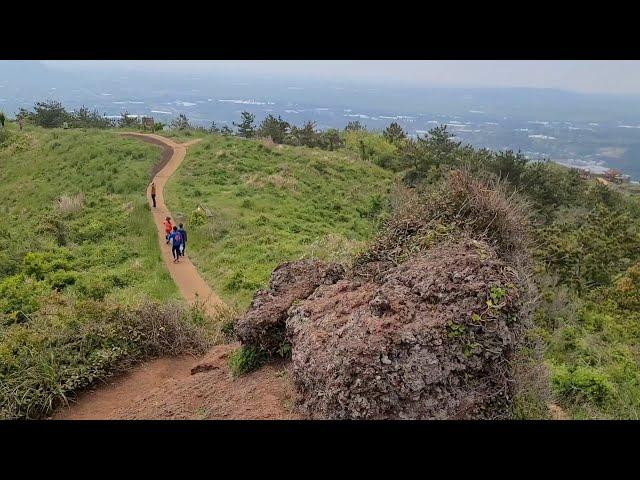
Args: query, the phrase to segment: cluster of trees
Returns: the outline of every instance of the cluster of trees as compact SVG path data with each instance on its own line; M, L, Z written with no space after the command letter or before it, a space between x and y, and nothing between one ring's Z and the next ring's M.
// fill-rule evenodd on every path
M142 122L140 116L130 114L126 111L122 113L118 119L109 118L103 113L101 113L96 110L92 111L84 106L72 111L67 111L61 102L53 100L46 100L48 101L37 102L32 111L22 108L18 112L16 118L22 118L34 125L46 128L60 128L66 125L71 128L95 128L102 129L118 127L123 128L137 128L141 126ZM156 131L161 130L165 126L160 122L156 122L154 126ZM178 120L179 122L186 121L187 128L191 128L185 116L181 115Z
M255 122L255 115L248 112L242 111L240 123L232 123L237 129L237 135L244 138L270 138L274 143L334 150L343 146L345 142L337 129L330 129L323 131L318 130L315 122L309 121L300 127L291 124L280 117L276 117L270 114L257 126ZM221 130L217 128L213 131L230 134L231 130L226 126Z
M485 149L478 149L454 140L452 135L444 125L433 128L425 135L412 138L396 122L392 123L380 134L368 131L358 122L351 122L342 134L346 141L346 147L360 154L361 158L375 163L383 167L404 173L403 177L406 184L410 186L418 186L432 183L440 179L446 170L454 168L464 168L474 173L495 175L507 183L511 188L527 195L542 218L549 218L555 208L562 205L575 206L586 200L585 183L581 180L578 170L565 168L548 161L531 161L519 152L509 151L500 151L496 152ZM606 202L611 193L609 189L594 186L589 195L596 195L598 200Z
M112 120L112 125L109 127L116 127L130 129L136 129L141 128L143 124L141 116L137 115L132 115L125 111L120 116L117 120ZM165 127L165 123L154 121L153 127L154 131L161 131Z
M233 130L226 125L224 125L220 127L213 121L209 130L209 132L214 133L221 133L221 134L226 136L233 135Z
M109 128L115 126L114 120L107 118L104 114L100 114L97 110L91 111L84 106L76 110L69 112L65 108L59 101L52 100L41 102L37 102L34 107L33 111L21 108L17 114L17 118L23 118L32 124L46 128L58 128L63 127L65 123L70 127L89 128Z

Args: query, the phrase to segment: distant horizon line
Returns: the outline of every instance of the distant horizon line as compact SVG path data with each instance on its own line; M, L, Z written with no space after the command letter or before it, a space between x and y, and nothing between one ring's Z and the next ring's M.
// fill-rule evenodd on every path
M621 98L627 98L631 97L640 98L640 91L623 91L615 92L600 90L591 90L575 89L559 86L501 85L478 85L450 83L428 82L416 82L408 80L396 80L385 78L380 80L344 78L330 79L317 77L310 74L255 72L257 73L206 70L202 71L187 70L180 72L158 68L150 68L146 70L136 67L118 66L109 68L100 66L96 67L96 62L90 65L79 63L75 65L65 64L56 64L51 60L35 60L39 64L49 70L69 74L92 74L110 77L131 75L136 76L154 76L161 75L175 79L187 77L191 80L211 79L233 81L247 81L283 83L292 82L303 82L310 85L320 85L328 88L345 86L349 87L424 90L515 91L535 91L554 92L582 96L599 96Z

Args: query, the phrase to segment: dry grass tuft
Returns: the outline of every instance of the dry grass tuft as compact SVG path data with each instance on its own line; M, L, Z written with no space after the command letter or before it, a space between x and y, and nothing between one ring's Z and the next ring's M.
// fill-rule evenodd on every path
M58 199L56 201L56 208L59 213L65 214L77 212L81 210L84 205L85 197L84 193L80 192L80 193L74 196L63 195Z
M455 207L458 207L457 218L463 217L466 226L475 233L493 240L500 251L504 254L512 254L526 250L530 242L529 236L530 222L528 211L530 210L529 205L515 193L509 193L503 180L481 180L474 177L467 171L455 170L448 175L447 188Z
M285 171L284 173L271 174L267 179L268 182L277 188L295 191L298 184L297 180L293 177L287 175Z
M465 233L472 238L486 241L493 245L501 256L512 263L524 266L528 264L527 249L529 245L529 227L528 204L515 194L509 194L503 182L493 179L477 179L464 170L454 170L439 184L421 193L398 184L391 199L392 212L384 227L369 249L358 257L355 264L359 265L374 261L395 264L402 263L418 251L430 248L447 238Z
M330 233L313 242L309 247L309 254L302 258L309 258L315 260L322 260L328 262L333 262L345 265L349 265L353 259L356 252L363 247L363 243L356 240L352 240L336 234Z
M272 149L276 146L276 143L270 138L272 137L267 137L263 138L260 138L259 140L260 142L265 148Z
M234 340L233 329L235 322L239 315L239 311L235 308L224 303L219 304L216 308L214 313L210 315L205 315L203 305L198 302L191 307L193 311L197 312L196 316L202 318L206 327L203 338L206 338L207 345L211 346L229 342Z
M243 175L242 178L246 186L250 188L259 189L263 188L265 185L264 177L257 174L252 174L248 175Z

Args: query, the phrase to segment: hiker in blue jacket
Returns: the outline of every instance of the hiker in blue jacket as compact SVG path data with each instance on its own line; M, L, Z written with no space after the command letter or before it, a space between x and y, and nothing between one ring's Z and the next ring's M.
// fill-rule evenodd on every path
M182 243L182 235L178 230L177 226L173 226L173 230L168 236L168 240L171 245L173 260L174 263L179 263L180 251L180 247Z
M187 233L185 229L184 228L182 223L180 223L179 226L178 231L181 235L182 239L182 243L180 247L180 252L181 256L184 256L186 249L187 237Z

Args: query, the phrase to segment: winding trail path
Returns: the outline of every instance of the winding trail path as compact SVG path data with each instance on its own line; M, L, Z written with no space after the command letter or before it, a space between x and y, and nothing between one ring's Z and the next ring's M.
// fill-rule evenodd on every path
M200 139L185 143L179 144L158 135L133 133L125 135L137 137L141 139L161 146L164 150L161 163L162 167L153 178L156 185L156 209L151 205L150 184L146 190L154 220L158 230L158 236L161 252L166 265L183 298L191 305L198 299L203 302L205 310L210 314L215 313L216 308L222 304L221 300L211 289L201 276L188 257L183 257L178 264L174 263L170 250L166 244L162 222L168 216L173 218L164 201L164 188L168 180L175 172L186 156L187 147L200 141ZM166 160L167 153L171 154Z
M214 347L202 358L185 357L156 359L141 364L128 373L109 380L107 384L83 393L69 408L62 408L51 418L68 420L77 419L283 419L296 417L291 410L291 385L285 365L277 362L234 380L230 376L226 357L239 345L228 344ZM200 139L180 144L159 135L135 133L125 134L158 145L162 148L161 161L152 172L156 188L156 208L152 207L149 184L147 194L157 229L161 254L168 270L184 299L191 305L199 299L208 314L213 314L223 303L202 278L188 257L184 257L176 264L166 243L162 223L166 216L172 217L164 201L164 186L186 157L187 147L200 141ZM191 369L198 365L201 373L191 374Z

